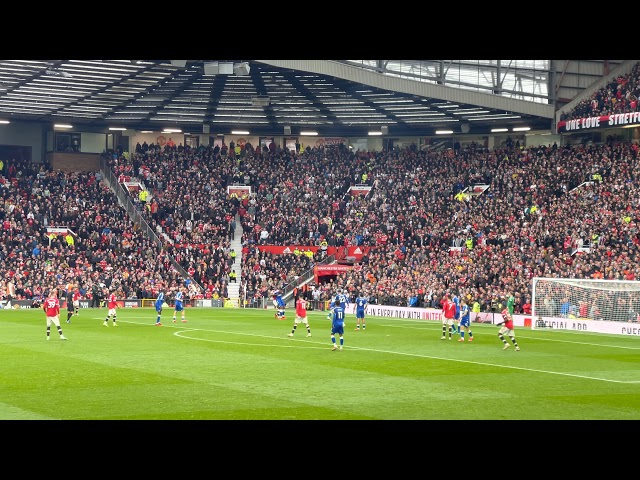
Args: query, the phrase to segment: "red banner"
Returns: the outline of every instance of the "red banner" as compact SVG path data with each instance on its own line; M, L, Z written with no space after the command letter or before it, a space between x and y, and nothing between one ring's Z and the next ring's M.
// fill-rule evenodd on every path
M251 186L244 186L246 185L237 186L233 185L235 186L227 186L227 191L228 195L235 193L238 198L241 198L246 195L246 196L250 196L251 194Z
M329 275L337 275L340 273L348 271L353 269L353 265L334 264L329 265L318 265L314 267L314 275L316 283L318 283L318 277Z
M580 118L558 122L557 127L558 133L574 132L580 130L590 130L602 128L609 128L617 126L633 125L640 124L640 113L639 111L594 117Z

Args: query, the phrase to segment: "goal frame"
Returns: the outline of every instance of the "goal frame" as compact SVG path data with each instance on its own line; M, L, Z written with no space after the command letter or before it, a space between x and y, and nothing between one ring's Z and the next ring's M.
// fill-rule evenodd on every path
M141 307L145 308L146 307L154 307L157 299L151 298L144 298L146 299L141 299Z
M626 280L596 279L591 279L569 278L563 277L559 278L555 277L534 277L532 280L532 290L531 303L532 307L531 314L532 317L531 328L535 330L538 320L544 320L541 313L536 311L536 297L538 293L538 284L542 281L583 288L582 289L612 292L637 292L640 296L640 281ZM605 318L600 321L619 323L622 321L609 318ZM625 288L633 285L633 289ZM595 319L589 319L585 321L591 321ZM548 318L556 318L554 317L545 317Z

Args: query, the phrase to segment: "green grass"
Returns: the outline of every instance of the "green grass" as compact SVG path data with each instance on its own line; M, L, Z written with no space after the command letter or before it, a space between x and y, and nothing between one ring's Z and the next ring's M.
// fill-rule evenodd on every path
M272 310L187 309L188 323L171 323L172 311L163 312L163 327L156 327L154 309L118 309L118 328L102 326L106 309L84 309L66 325L66 309L62 313L62 327L68 341L60 341L54 326L50 342L45 339L45 317L41 310L0 311L0 420L77 419L81 420L318 419L328 420L507 419L537 420L640 419L640 341L637 337L518 328L516 332L521 351L503 350L494 325L473 325L474 343L441 340L440 323L369 317L366 331L355 332L355 316L348 315L344 351L331 351L330 323L322 312L309 312L313 337L308 338L302 324L292 339L286 336L293 324L293 310L288 310L285 322L274 319Z

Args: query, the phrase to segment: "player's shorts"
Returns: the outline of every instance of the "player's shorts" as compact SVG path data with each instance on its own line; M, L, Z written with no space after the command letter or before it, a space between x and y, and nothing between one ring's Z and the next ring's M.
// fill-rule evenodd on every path
M162 313L162 306L160 305L161 306L156 306L156 308L155 308L157 313L160 314Z
M308 318L307 316L303 317L300 317L296 315L295 320L295 324L304 323L304 324L308 324Z
M365 318L365 310L356 310L356 318L361 319Z
M500 334L510 336L515 336L514 334L514 330L512 329L510 329L504 326L502 326L499 331Z
M54 325L59 326L60 326L59 316L57 315L55 316L46 316L46 325L49 326L53 323Z
M79 300L78 302L77 300L73 302L73 307L75 308L79 308Z
M339 325L341 326L332 326L331 334L336 335L334 334L343 335L344 333L344 325Z
M176 302L175 305L174 309L179 312L184 310L184 306L183 306L182 302Z
M463 327L470 327L470 318L468 317L464 319L461 319L460 322L460 326Z
M110 308L107 315L116 315L116 309L114 308Z
M453 318L449 318L443 317L442 324L445 325L453 325L454 321L454 319Z

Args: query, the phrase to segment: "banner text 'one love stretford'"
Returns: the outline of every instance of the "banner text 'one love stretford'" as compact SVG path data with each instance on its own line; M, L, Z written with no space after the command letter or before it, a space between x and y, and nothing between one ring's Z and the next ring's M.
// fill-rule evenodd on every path
M633 112L594 117L578 118L576 119L558 122L557 127L558 133L572 132L582 130L590 130L604 128L609 128L617 126L634 125L640 125L640 112Z

